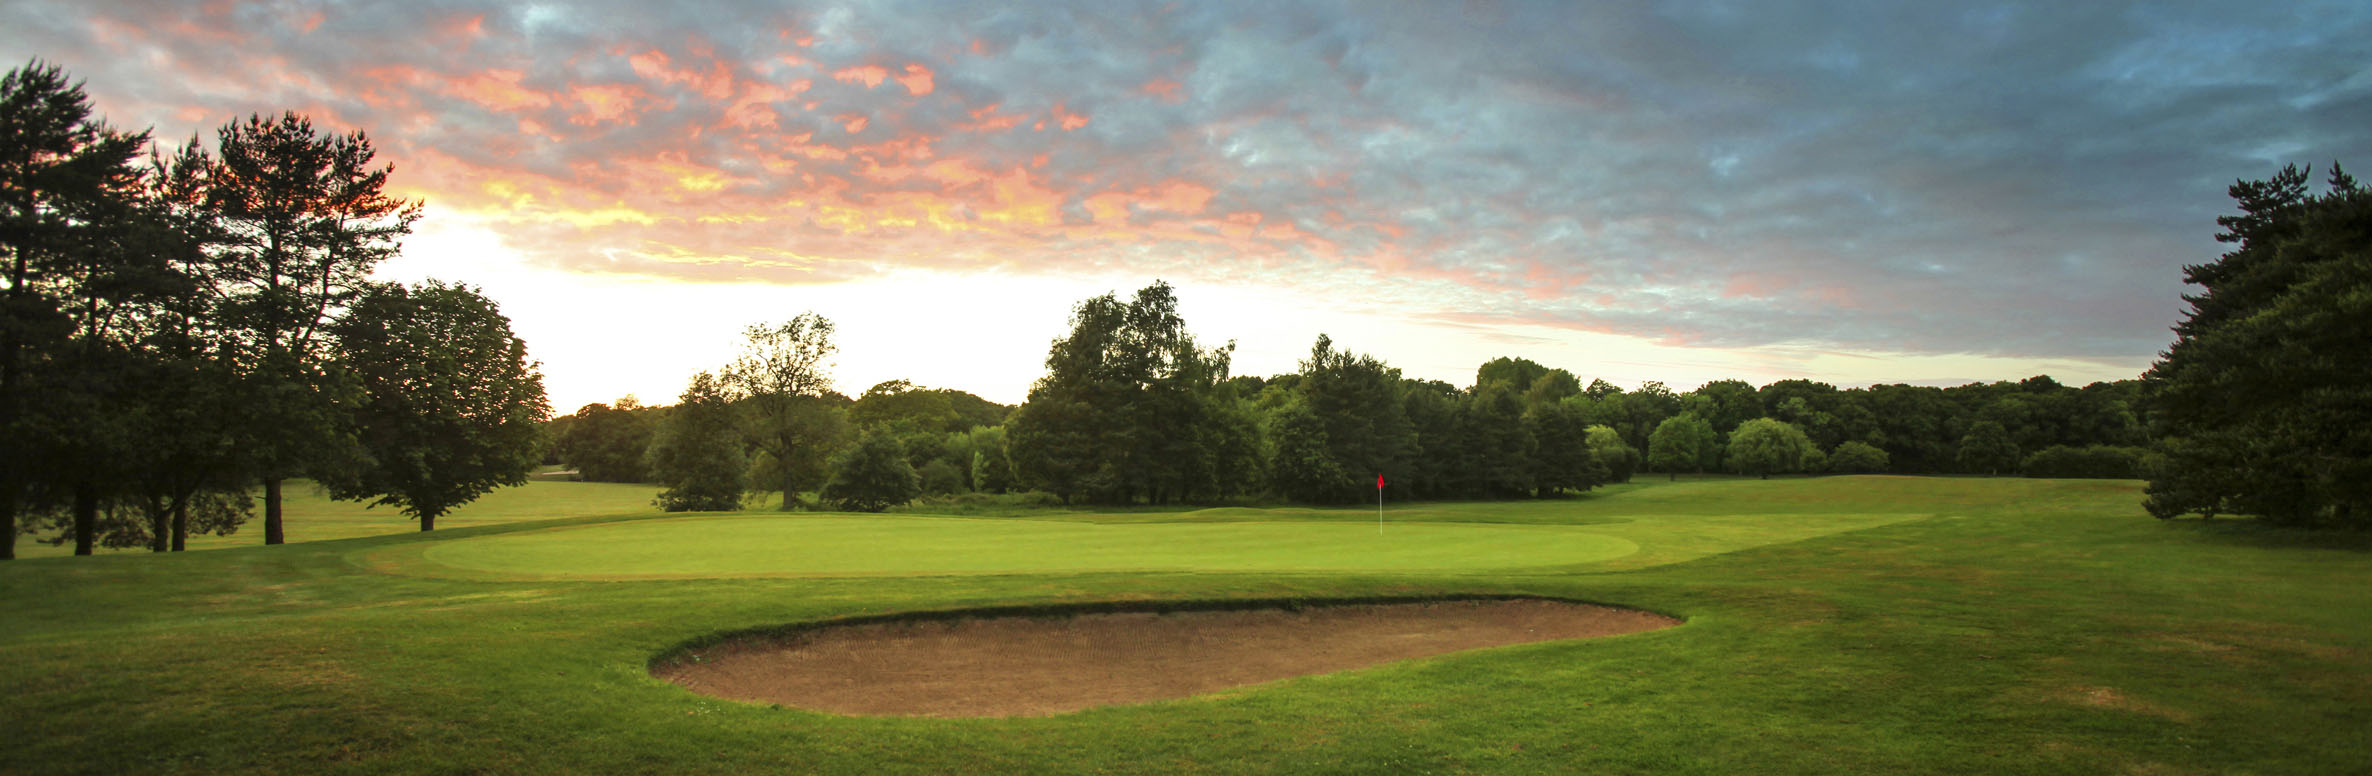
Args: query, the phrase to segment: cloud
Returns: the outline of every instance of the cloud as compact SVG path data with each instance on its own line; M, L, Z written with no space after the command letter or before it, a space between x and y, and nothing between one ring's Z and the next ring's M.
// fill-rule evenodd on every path
M870 3L803 7L597 3L562 7L447 1L420 6L21 2L0 45L12 58L50 57L84 78L111 119L177 140L246 113L298 109L329 125L369 129L406 194L490 225L537 262L575 272L800 284L869 276L889 268L1058 273L1115 270L1356 294L1439 319L1551 326L1710 346L1795 345L1894 352L2146 360L2179 312L2179 267L2209 259L2226 183L2372 146L2372 14L2343 3L2296 9L2206 3L1852 7L1813 2L1689 5L1533 3L1236 5Z

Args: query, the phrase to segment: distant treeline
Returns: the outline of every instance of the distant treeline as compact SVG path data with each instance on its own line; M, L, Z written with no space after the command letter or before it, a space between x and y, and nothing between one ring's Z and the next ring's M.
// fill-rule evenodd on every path
M1266 377L1229 375L1232 346L1202 347L1189 335L1172 288L1159 282L1126 299L1106 294L1081 303L1025 403L1012 409L957 391L883 382L854 399L829 391L796 399L804 443L790 454L752 453L740 457L745 483L799 482L822 486L835 507L857 506L828 490L832 482L885 482L868 504L896 504L919 495L1037 490L1067 502L1167 504L1267 498L1319 504L1372 500L1379 475L1393 498L1514 498L1578 492L1643 473L1894 472L2134 478L2145 436L2134 410L2141 384L2130 380L2071 387L2046 377L1948 388L1900 385L1847 389L1805 379L1758 386L1724 379L1678 393L1655 381L1630 390L1516 357L1481 363L1470 386L1411 379L1373 356L1352 353L1322 335L1295 373ZM630 397L613 405L591 404L553 422L556 457L590 480L681 482L655 464L676 410L641 406ZM752 395L723 401L742 410L716 444L750 447L779 425L763 420Z

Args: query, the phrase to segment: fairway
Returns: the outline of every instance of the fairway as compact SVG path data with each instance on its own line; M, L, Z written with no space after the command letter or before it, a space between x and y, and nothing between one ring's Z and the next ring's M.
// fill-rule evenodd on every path
M1251 572L1465 571L1573 565L1619 558L1639 550L1633 541L1565 526L1418 523L1384 525L1348 522L1250 522L1125 524L900 516L831 517L747 516L634 521L477 538L434 545L423 556L435 564L528 577L644 578L667 577L902 575L1112 571Z
M1626 483L1572 499L1397 504L1379 537L1372 509L1070 510L990 517L760 513L654 516L632 489L549 482L490 497L485 525L385 535L177 553L35 558L0 568L0 716L16 728L0 741L0 771L38 773L1573 773L2323 773L2360 771L2372 719L2372 553L2311 546L2229 521L2155 521L2139 509L2139 482L1997 478L1831 477ZM1045 716L963 720L851 716L704 696L652 675L653 661L706 638L834 622L991 610L1019 613L1473 597L1538 597L1643 610L1687 621L1683 628L1464 651ZM310 500L289 516L292 536L378 526L379 515ZM1091 686L1109 676L1086 666L1060 679ZM1178 633L1187 655L1205 655L1199 631Z

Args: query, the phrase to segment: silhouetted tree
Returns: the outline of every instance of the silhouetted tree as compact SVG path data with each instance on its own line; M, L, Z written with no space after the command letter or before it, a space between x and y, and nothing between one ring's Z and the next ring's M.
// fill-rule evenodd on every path
M435 518L497 487L522 485L541 457L539 424L550 414L541 375L495 303L472 288L430 280L414 288L391 284L372 287L329 327L344 369L356 376L359 401L349 409L366 460L348 472L322 480L334 498L391 506L418 519L422 531L433 530Z

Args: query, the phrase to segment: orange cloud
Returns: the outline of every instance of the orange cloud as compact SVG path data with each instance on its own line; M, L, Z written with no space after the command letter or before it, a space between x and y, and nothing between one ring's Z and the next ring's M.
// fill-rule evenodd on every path
M1155 79L1140 86L1139 91L1152 96L1165 103L1176 104L1182 102L1184 98L1181 92L1182 84L1178 82L1164 79Z
M524 74L517 70L491 70L452 82L451 93L492 110L506 112L549 107L553 101L548 95L520 86Z
M889 76L887 69L879 66L866 65L849 67L833 72L832 77L836 80L849 83L862 83L869 89L876 87Z
M969 115L973 120L971 124L958 126L961 130L973 132L993 132L1009 130L1025 120L1026 116L1019 114L997 114L1000 104L992 104L987 106L969 111Z
M1052 116L1057 119L1061 128L1066 131L1076 130L1089 124L1090 118L1082 114L1066 112L1064 103L1058 102L1051 110Z
M834 120L840 123L849 134L861 133L869 123L869 117L858 114L840 114L834 116Z
M934 89L934 76L932 71L920 64L907 64L904 69L904 74L897 76L895 80L907 88L911 95L918 96L929 95Z
M603 123L637 124L635 115L637 103L648 98L647 93L637 87L617 84L573 85L569 91L570 99L582 107L569 115L569 123L584 126L596 126Z
M664 52L652 49L628 58L630 65L636 73L646 79L671 84L682 84L710 100L724 100L734 92L734 80L729 69L723 61L710 56L706 57L709 63L706 68L674 67L670 58Z

